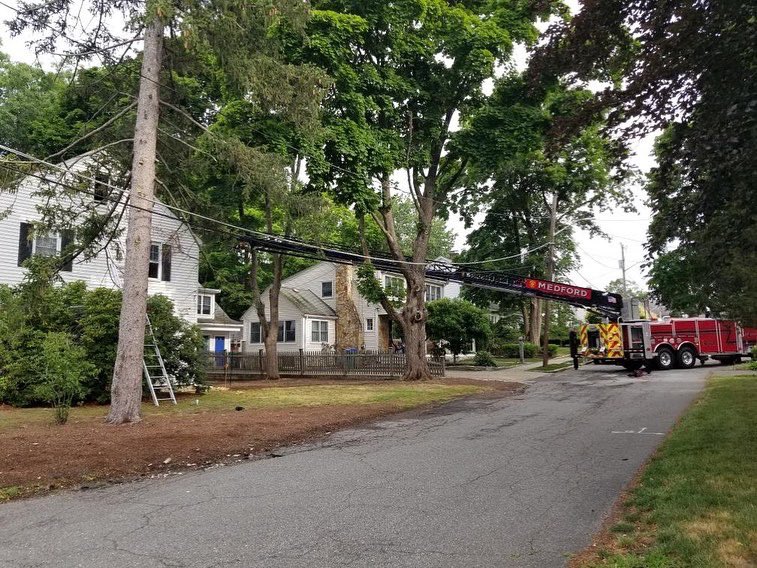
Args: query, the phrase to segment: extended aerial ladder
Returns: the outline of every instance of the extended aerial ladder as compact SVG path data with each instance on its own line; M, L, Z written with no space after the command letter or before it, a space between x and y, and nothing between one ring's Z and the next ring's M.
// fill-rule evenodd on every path
M563 302L598 313L612 321L617 321L620 317L623 304L622 297L618 294L560 283L498 272L471 269L459 264L434 261L427 261L425 272L427 277L444 281L456 282L474 287ZM242 241L259 250L342 264L360 264L366 260L363 255L348 251L320 247L310 243L268 235L241 237ZM371 263L377 270L396 273L401 272L396 259L379 256L371 256Z

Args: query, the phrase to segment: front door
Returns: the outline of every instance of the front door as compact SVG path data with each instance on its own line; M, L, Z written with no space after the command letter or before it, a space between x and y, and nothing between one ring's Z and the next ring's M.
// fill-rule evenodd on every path
M225 337L221 336L215 337L215 342L216 362L215 367L224 367Z

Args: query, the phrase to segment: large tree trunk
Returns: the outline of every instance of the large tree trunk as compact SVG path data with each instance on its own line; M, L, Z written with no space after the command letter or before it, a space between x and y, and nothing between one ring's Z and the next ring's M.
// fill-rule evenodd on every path
M528 338L528 342L538 345L540 341L541 335L542 315L541 311L542 307L540 299L531 298L530 313L530 321Z
M406 301L402 311L401 324L403 329L407 364L403 380L426 380L431 378L430 368L426 356L426 331L425 327L427 319L425 305L425 274L424 267L414 266L408 270L406 277L408 286Z
M279 295L280 291L282 274L281 255L275 255L274 266L274 280L269 291L269 307L270 317L267 332L264 343L266 352L265 361L265 370L266 378L270 380L278 380L280 376L278 364L277 347L279 320ZM300 331L304 334L304 329Z
M159 112L159 84L162 54L163 22L156 17L146 28L136 120L131 178L130 206L127 234L123 297L119 329L119 337L111 391L111 405L107 422L113 424L139 421L141 417L142 375L150 246L151 242L151 224L154 195L156 147Z

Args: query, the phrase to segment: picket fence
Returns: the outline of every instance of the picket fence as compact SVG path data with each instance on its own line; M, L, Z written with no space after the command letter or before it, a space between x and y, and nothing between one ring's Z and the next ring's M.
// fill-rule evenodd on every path
M369 351L353 353L342 353L298 350L300 352L281 352L277 354L280 373L284 376L320 376L375 377L389 378L402 376L407 365L405 353ZM207 370L211 378L237 379L256 378L263 375L265 352L261 350L256 353L222 352L207 354L208 365ZM445 377L445 358L429 358L429 365L432 376Z

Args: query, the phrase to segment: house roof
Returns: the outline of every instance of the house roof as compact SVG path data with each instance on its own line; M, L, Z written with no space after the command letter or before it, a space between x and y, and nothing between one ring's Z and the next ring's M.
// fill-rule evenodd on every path
M301 290L293 288L282 287L280 293L284 297L296 307L302 314L309 315L316 315L332 317L336 317L335 311L327 304L310 290Z
M214 310L214 318L203 318L202 316L198 316L198 325L230 325L241 326L243 325L241 321L235 320L229 316L225 312L218 303L215 303Z

